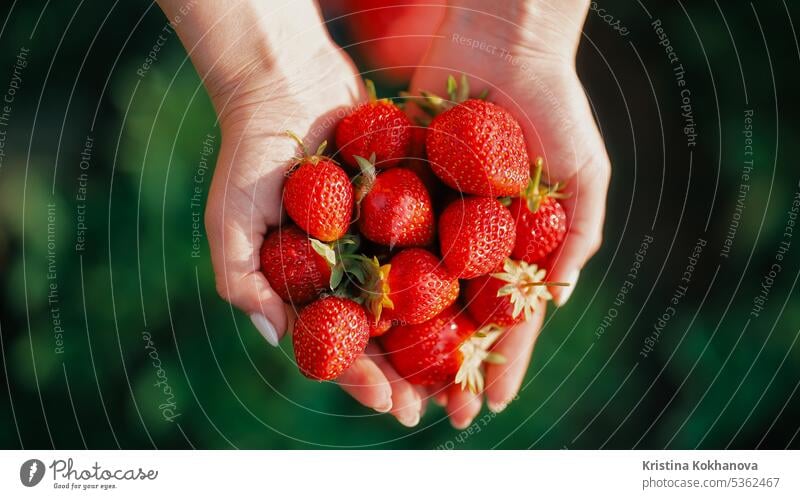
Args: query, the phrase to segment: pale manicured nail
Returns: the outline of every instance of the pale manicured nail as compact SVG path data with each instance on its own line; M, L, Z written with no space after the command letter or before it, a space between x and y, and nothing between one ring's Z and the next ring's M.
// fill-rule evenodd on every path
M489 401L488 406L491 412L495 413L499 413L503 411L508 405L508 402L490 402Z
M390 411L393 405L391 398L390 398L382 404L379 405L373 408L376 411L380 413L385 413Z
M579 270L573 270L569 275L566 281L569 285L561 290L561 293L557 302L557 306L563 306L567 301L570 297L576 287L579 276Z
M414 427L419 423L420 419L420 415L417 411L409 415L407 414L398 415L397 418L400 423L407 427Z
M452 425L455 429L462 430L463 430L469 427L472 422L472 419L468 419L462 423L457 423L454 421L452 421Z
M269 344L274 347L277 347L279 342L277 331L267 318L263 315L258 313L250 314L250 319L256 328Z

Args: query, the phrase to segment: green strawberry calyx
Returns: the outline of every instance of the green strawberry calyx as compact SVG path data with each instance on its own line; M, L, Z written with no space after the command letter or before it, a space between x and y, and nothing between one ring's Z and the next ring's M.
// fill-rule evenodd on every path
M391 98L378 98L377 95L376 87L373 81L365 78L364 83L367 93L368 103L372 104L389 105L397 107L402 107L402 105L394 102Z
M483 367L484 363L502 364L506 362L505 357L498 353L492 352L491 348L503 332L502 328L494 324L490 324L477 331L459 346L459 351L462 356L462 362L453 382L460 385L462 390L467 389L474 394L482 391L484 387L484 376Z
M301 151L301 155L293 156L291 166L287 173L288 175L290 173L301 164L310 163L314 165L318 164L321 161L330 161L336 163L333 159L323 154L327 146L327 140L322 142L313 153L311 151L307 144L296 134L290 130L286 130L285 134L294 140L298 145Z
M419 108L432 118L448 110L469 99L470 91L470 86L466 75L462 74L458 82L453 74L448 76L446 84L446 98L425 90L420 89L420 96L415 96L405 92L401 92L401 96L411 100L416 103ZM485 100L488 94L488 90L484 90L478 95L478 99Z
M357 206L362 201L371 190L377 177L377 172L375 167L376 157L375 153L372 153L368 159L357 155L353 156L357 163L362 174L355 180L356 186L355 193ZM358 217L357 213L356 220Z
M323 243L312 239L312 246L331 266L331 273L330 286L332 295L350 299L362 305L373 316L376 326L380 320L383 309L393 309L394 305L389 296L388 276L391 268L389 264L381 265L377 257L368 257L357 252L359 242L357 236L349 236L330 244ZM343 276L349 276L346 281Z
M332 268L336 263L336 253L334 249L333 244L328 244L318 240L314 238L309 238L312 247L316 253L323 257L328 264Z
M376 87L373 81L369 79L364 79L365 88L366 88L369 101L373 103L378 101Z
M368 258L362 255L360 259L365 276L362 289L362 298L364 306L373 316L377 325L380 320L383 309L394 309L394 304L390 298L390 290L388 282L388 278L391 268L390 264L381 265L376 257Z
M535 264L530 264L521 260L506 259L503 266L503 272L493 274L491 276L507 283L496 292L498 297L508 296L513 307L512 317L516 318L523 312L526 321L530 320L540 299L545 301L553 298L547 287L558 286L569 286L569 283L561 282L551 282L545 281L546 271Z
M331 243L325 243L313 238L309 238L314 251L324 258L331 270L331 275L329 284L331 291L344 291L341 285L345 275L349 275L362 284L365 278L361 265L354 262L358 256L356 253L360 245L360 240L357 235L347 234L340 239Z
M562 191L563 187L563 183L557 182L552 185L545 185L541 180L544 163L543 157L537 157L533 165L533 173L525 189L521 192L520 197L526 200L528 209L533 213L538 211L540 204L547 198L564 199L570 196Z

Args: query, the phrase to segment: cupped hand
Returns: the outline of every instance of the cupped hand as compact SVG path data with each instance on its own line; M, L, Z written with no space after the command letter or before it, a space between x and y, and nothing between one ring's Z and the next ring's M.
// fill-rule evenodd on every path
M575 55L589 3L581 0L553 1L517 1L489 3L472 0L460 0L451 3L427 54L413 78L411 86L412 95L424 91L445 95L445 83L449 75L466 75L474 97L488 90L488 99L510 111L522 125L530 158L544 157L544 178L553 183L561 181L569 198L562 200L567 216L568 231L562 246L553 259L548 280L570 282L568 288L554 287L551 291L557 304L564 304L576 284L580 270L601 245L606 197L610 174L610 164L587 99L575 70ZM488 366L485 393L490 409L500 411L515 397L521 385L544 314L544 302L531 320L511 328L493 348L507 358L506 364ZM481 406L480 398L450 391L446 403L454 425L462 427L474 418Z
M274 346L287 330L292 311L272 289L260 270L259 249L268 230L286 222L282 206L282 189L292 158L299 155L298 145L285 131L291 131L314 148L329 136L338 113L343 113L360 100L363 90L351 63L339 49L332 46L300 59L279 63L265 70L256 64L249 73L247 68L237 71L233 79L220 85L215 82L212 92L222 134L222 142L208 198L205 220L218 293L227 301L253 317L256 326ZM299 79L294 76L305 65L318 67L314 78Z
M314 1L300 0L289 7L253 0L209 0L194 7L188 18L181 0L158 0L161 7L172 21L213 100L222 130L222 143L207 205L206 225L218 290L221 296L249 315L260 332L274 346L291 326L294 309L285 305L259 271L258 252L267 230L282 223L281 186L291 157L298 153L297 145L283 133L290 129L313 147L322 142L349 107L363 99L364 92L350 59L329 39ZM579 270L599 245L609 173L608 161L572 62L588 4L587 0L565 0L557 4L551 0L515 0L487 5L476 0L451 0L448 15L412 83L412 90L442 91L446 75L464 73L472 79L474 92L489 88L492 100L508 108L521 122L533 157L543 155L546 161L546 179L565 181L571 196L565 203L569 219L569 233L549 278L574 283ZM400 422L411 427L419 421L428 395L445 404L454 426L466 427L480 409L480 396L470 396L454 387L423 391L401 379L372 345L338 381L357 401L380 412L391 411ZM509 360L504 366L488 366L486 392L491 409L499 410L514 397L523 378L543 315L542 307L532 321L509 330L494 348ZM553 293L562 304L568 295L556 289Z
M290 329L296 312L293 306L284 303L260 271L259 250L267 232L286 222L281 204L283 182L292 158L300 153L297 143L285 133L290 129L313 149L330 137L336 124L351 108L365 97L364 89L351 61L341 49L329 42L302 52L300 57L274 62L266 69L258 62L233 71L233 78L223 80L215 79L208 83L218 116L222 134L222 143L207 203L206 225L218 292L226 300L249 315L256 327L273 347ZM380 412L392 412L402 424L413 426L420 420L423 402L419 392L401 377L371 348L357 360L337 381L357 401Z

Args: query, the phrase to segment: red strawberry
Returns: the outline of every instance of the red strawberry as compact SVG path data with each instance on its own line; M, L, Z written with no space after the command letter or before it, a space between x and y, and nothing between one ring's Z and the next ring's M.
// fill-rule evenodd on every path
M518 195L529 179L529 160L522 130L519 124L508 111L497 105L480 99L468 99L445 111L434 118L429 127L426 142L427 155L434 173L447 185L464 193L495 197ZM455 81L451 76L448 85L453 101L465 97L465 79L461 80L461 96L456 95Z
M428 191L432 200L435 213L439 213L443 207L449 204L451 194L455 195L452 199L461 195L455 191L444 185L432 170L425 153L425 140L427 132L427 128L423 126L413 128L412 139L412 150L411 157L405 161L400 165L416 174Z
M434 218L430 196L419 178L411 171L401 168L395 168L376 174L372 162L358 157L363 174L357 193L360 210L358 225L359 229L364 236L374 242L391 247L425 246L431 243L434 233Z
M515 224L510 212L497 199L482 197L469 197L453 201L443 212L439 220L440 246L444 261L451 272L460 278L469 279L488 273L495 269L510 255L515 239Z
M499 328L491 328L476 334L477 327L468 316L454 307L449 307L437 316L421 324L395 327L381 341L390 362L400 375L413 384L424 385L456 382L468 387L472 391L479 391L483 389L482 363L486 361L502 362L501 357L488 351L500 333Z
M413 126L410 131L411 135L411 143L409 156L407 163L426 159L425 145L427 134L427 127L423 126Z
M392 320L382 319L376 322L373 317L371 321L368 313L369 335L371 337L376 337L381 336L388 332L392 327Z
M562 285L562 283L544 282L546 270L525 262L508 259L504 263L502 272L476 278L467 282L464 296L470 316L480 325L512 326L524 319L529 320L539 301L552 299L546 286Z
M367 307L377 320L386 319L407 324L418 324L430 319L455 302L459 292L459 284L457 279L449 273L434 255L427 251L419 248L412 248L401 251L393 257L388 265L379 266L376 258L369 266L369 281L365 287Z
M346 164L358 168L356 156L367 158L375 154L377 168L386 168L397 165L401 160L410 155L412 123L405 113L388 99L376 100L374 86L371 81L366 80L370 98L369 102L360 105L349 115L340 121L336 130L336 143L340 150L342 159Z
M331 262L327 261L314 247L314 243L299 228L292 226L284 226L266 236L262 245L260 252L261 269L273 289L285 302L298 305L307 303L315 298L328 287L331 275Z
M388 319L384 317L376 321L374 316L370 311L366 311L370 330L370 337L377 337L385 334L393 327L400 325L399 321Z
M563 207L557 198L563 198L565 195L559 191L559 184L549 187L541 186L540 182L542 166L542 159L537 157L535 174L531 180L522 197L513 199L510 206L510 210L516 222L517 239L512 252L513 258L518 259L541 266L546 264L546 259L562 242L566 233L566 215Z
M322 143L315 154L311 155L300 139L290 133L293 138L298 141L305 155L297 160L284 185L283 199L286 211L295 223L313 237L326 242L337 240L346 233L351 218L354 201L353 189L346 173L331 159L321 155L327 143Z
M545 264L547 256L551 254L562 242L566 233L566 215L561 203L550 197L546 197L540 204L536 211L532 212L525 201L518 198L513 200L510 207L512 214L517 221L517 240L512 253L513 258L524 260L530 263Z
M499 326L510 326L522 321L522 316L513 317L513 307L508 296L497 296L498 291L508 283L489 275L484 275L467 281L464 291L464 299L466 303L466 307L471 317L480 325L495 324Z
M358 52L359 59L376 77L398 86L407 85L415 68L424 55L431 41L431 33L435 32L445 13L445 0L349 0L344 2L338 1L320 2L320 6L325 13L325 19L342 19L352 40L352 48Z
M302 373L309 378L319 380L330 380L336 378L353 363L364 350L369 339L369 328L365 311L354 301L334 296L330 296L311 303L301 311L296 321L292 337L296 362Z

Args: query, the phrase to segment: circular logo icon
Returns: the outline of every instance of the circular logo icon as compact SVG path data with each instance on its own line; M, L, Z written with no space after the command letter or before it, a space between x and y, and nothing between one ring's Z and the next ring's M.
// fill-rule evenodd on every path
M33 487L40 483L40 482L44 476L45 470L45 466L43 462L37 459L30 459L23 463L20 469L20 479L23 485L27 487Z

